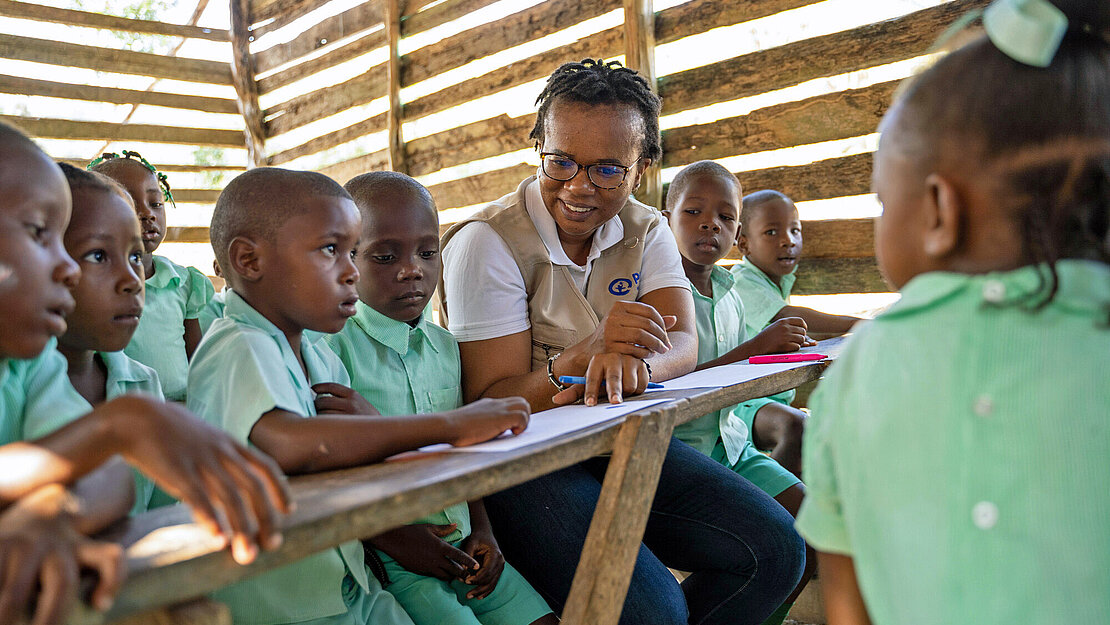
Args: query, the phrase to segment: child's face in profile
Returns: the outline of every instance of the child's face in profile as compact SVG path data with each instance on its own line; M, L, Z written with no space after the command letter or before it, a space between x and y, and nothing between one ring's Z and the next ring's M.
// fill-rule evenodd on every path
M702 175L690 179L668 215L669 222L676 239L680 253L685 260L698 265L711 265L727 255L736 239L739 226L740 189L735 182L718 176Z
M750 209L754 212L747 221L749 227L740 233L739 244L746 257L776 283L784 276L794 271L802 252L803 243L800 218L797 210L792 202L778 199L771 199L758 204Z
M875 159L872 177L872 187L883 207L882 215L876 224L876 254L882 274L892 288L898 290L915 276L930 269L922 247L924 209L922 205L924 198L924 180L917 170L915 161L902 150L895 120L899 110L896 105L888 114L882 125L882 135Z
M272 240L261 244L259 261L264 270L257 289L253 289L252 303L276 325L287 333L309 330L331 333L341 330L347 319L355 314L355 305L358 299L356 285L359 275L353 260L358 244L360 221L358 210L349 198L306 193L303 197L287 199L300 203L304 210L288 219L275 233Z
M434 208L430 206L421 198L399 193L388 206L368 211L363 224L362 239L356 262L360 276L358 287L359 298L375 310L392 319L410 323L419 320L438 283L441 271L438 218Z
M62 171L42 153L25 146L14 145L0 146L0 328L0 358L32 358L42 352L51 336L59 336L66 331L65 317L73 308L74 302L69 288L77 284L80 274L77 264L67 255L62 242L62 236L70 215L70 195Z
M137 328L144 304L144 278L142 262L143 245L139 224L132 207L114 192L88 187L73 189L74 214L64 236L66 250L80 264L82 279L72 291L77 304L69 319L69 328L59 342L74 349L110 352L124 350Z
M136 213L140 222L143 246L146 254L152 254L163 241L166 235L167 222L163 192L154 173L138 162L130 159L124 159L115 167L110 170L110 176L122 185L133 199Z

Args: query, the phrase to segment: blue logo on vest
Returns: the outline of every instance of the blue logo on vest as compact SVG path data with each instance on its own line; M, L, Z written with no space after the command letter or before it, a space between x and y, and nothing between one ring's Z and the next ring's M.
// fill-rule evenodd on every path
M615 279L609 284L608 289L610 293L616 296L624 296L630 293L638 282L640 277L640 273L634 273L631 280L627 278L619 278Z

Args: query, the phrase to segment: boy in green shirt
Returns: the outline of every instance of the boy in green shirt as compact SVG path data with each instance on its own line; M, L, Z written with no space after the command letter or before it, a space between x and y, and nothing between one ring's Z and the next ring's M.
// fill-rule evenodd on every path
M223 190L213 213L211 236L216 258L229 284L224 317L215 320L196 351L189 371L188 406L241 440L270 453L286 473L309 473L375 462L397 453L437 442L467 444L492 438L509 429L519 433L528 421L527 403L517 399L482 402L467 409L401 418L378 416L373 407L347 386L351 383L343 364L315 332L337 332L356 311L358 271L354 263L360 231L359 212L344 189L322 174L258 167L238 177ZM352 541L216 592L215 597L229 604L237 624L322 623L336 624L411 623L407 615L367 572L361 543ZM344 416L331 416L323 412L344 412Z

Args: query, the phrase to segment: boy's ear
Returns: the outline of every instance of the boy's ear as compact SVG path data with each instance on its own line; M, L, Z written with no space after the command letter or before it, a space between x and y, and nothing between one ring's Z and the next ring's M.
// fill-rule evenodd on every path
M748 253L747 237L743 234L742 228L737 235L736 242L736 246L738 250L741 257L746 256Z
M240 276L247 281L252 282L259 280L262 275L262 266L259 245L247 237L240 236L233 238L229 245L228 261L231 266L231 272Z
M955 252L960 244L962 223L966 207L960 194L951 181L937 173L928 174L925 181L926 189L923 241L922 248L926 255L933 258L943 258Z

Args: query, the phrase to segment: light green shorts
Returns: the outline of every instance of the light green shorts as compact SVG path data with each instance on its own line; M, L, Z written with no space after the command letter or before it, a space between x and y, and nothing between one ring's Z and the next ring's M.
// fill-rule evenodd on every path
M764 406L770 403L775 402L786 405L790 405L793 400L796 392L793 389L767 397L754 399L740 403L732 412L748 426L748 432L754 432L754 420L757 412Z
M465 596L473 587L458 580L446 581L409 572L387 555L378 551L390 580L387 589L406 610L416 625L527 625L552 612L544 600L516 570L507 562L494 590L484 599L469 599ZM457 547L462 540L451 543Z
M727 467L746 479L773 498L790 487L801 482L798 478L783 467L775 460L755 449L750 441L742 448L739 459L735 465L730 465L722 442L719 439L710 456L714 460Z
M350 574L345 575L342 583L343 597L348 609L347 613L298 623L297 625L412 625L413 621L394 597L383 589L368 569L367 573L371 588L370 592L365 592Z

